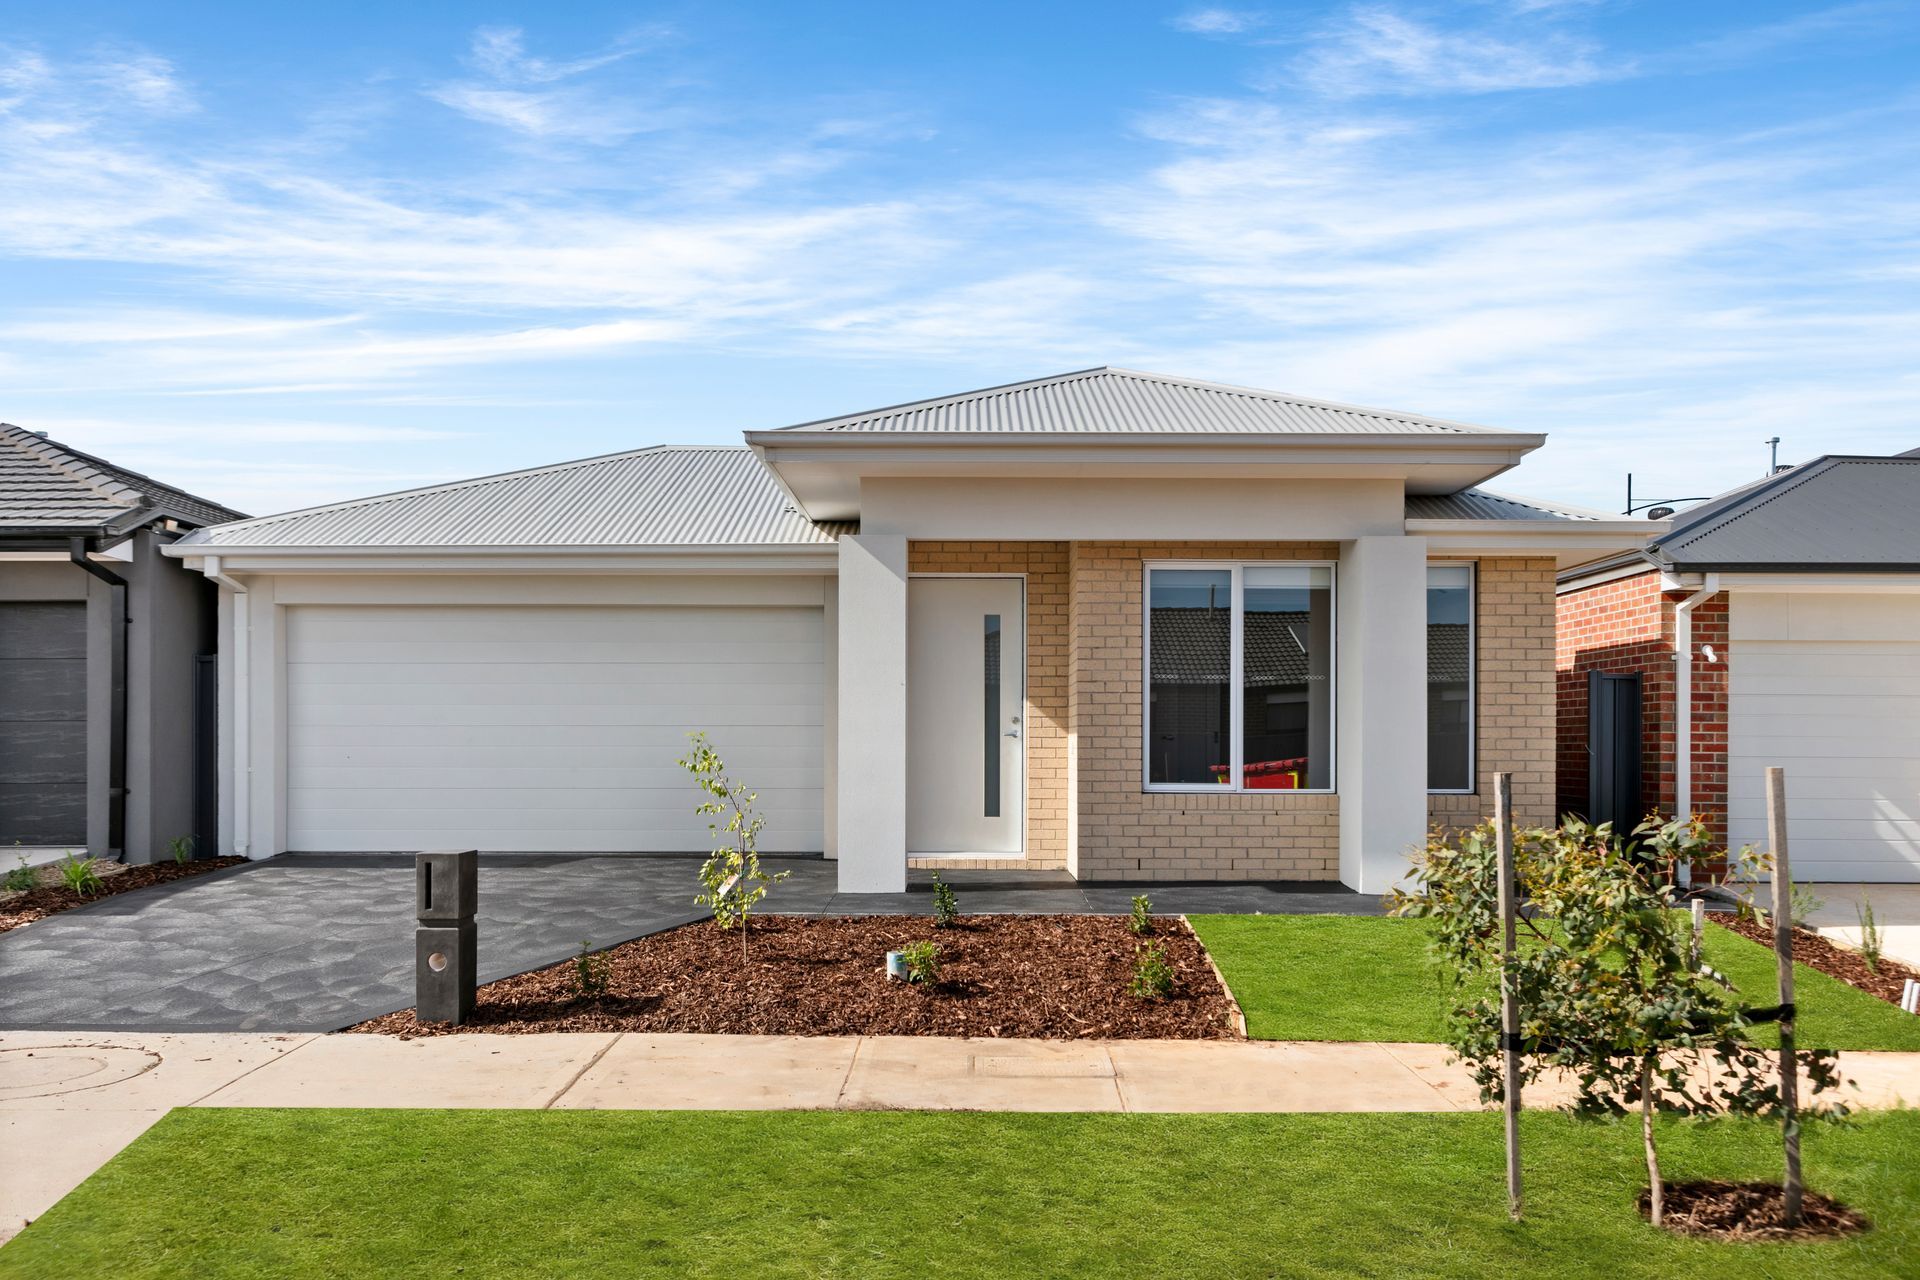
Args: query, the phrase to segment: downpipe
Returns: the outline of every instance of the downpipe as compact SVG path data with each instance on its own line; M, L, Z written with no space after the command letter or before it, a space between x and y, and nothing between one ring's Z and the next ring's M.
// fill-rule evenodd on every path
M203 562L202 573L207 579L230 592L230 611L232 626L231 688L232 764L231 828L234 855L249 858L252 765L250 735L250 658L251 616L247 586L224 572L219 556L208 555Z
M107 585L110 598L109 643L110 702L108 782L108 855L117 862L125 859L128 696L128 632L131 620L128 604L128 583L123 577L90 559L88 537L69 538L69 561Z
M1692 739L1693 721L1692 698L1693 647L1691 636L1693 611L1720 592L1718 573L1706 573L1701 588L1676 606L1674 643L1675 679L1675 817L1684 820L1692 817ZM1678 878L1682 887L1690 887L1692 869L1689 861L1678 868Z

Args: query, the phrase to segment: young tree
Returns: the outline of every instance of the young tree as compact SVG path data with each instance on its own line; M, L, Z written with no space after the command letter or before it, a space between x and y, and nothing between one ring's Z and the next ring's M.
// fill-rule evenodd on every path
M1766 1055L1747 1034L1753 1021L1728 985L1693 963L1686 917L1670 908L1674 890L1662 875L1664 859L1639 861L1616 841L1609 827L1570 821L1558 830L1530 829L1515 834L1514 856L1519 898L1526 905L1520 946L1503 962L1494 825L1490 822L1453 839L1433 838L1419 862L1415 890L1395 895L1394 914L1434 920L1437 954L1450 978L1449 1040L1473 1073L1484 1101L1503 1100L1499 986L1503 970L1519 996L1523 1084L1559 1068L1570 1072L1578 1084L1576 1114L1620 1117L1637 1108L1650 1185L1651 1220L1663 1222L1664 1194L1654 1123L1656 1110L1679 1115L1774 1114L1781 1092ZM1831 1054L1806 1054L1810 1094L1838 1083ZM1667 850L1683 842L1681 832L1665 832Z
M724 929L740 926L743 964L748 960L748 923L751 912L768 891L768 886L785 879L791 872L765 873L760 866L756 840L765 823L754 808L758 795L729 777L724 763L703 732L689 733L690 750L676 762L691 774L707 798L695 810L709 818L708 826L717 844L698 874L705 891L694 900L711 908L717 925Z

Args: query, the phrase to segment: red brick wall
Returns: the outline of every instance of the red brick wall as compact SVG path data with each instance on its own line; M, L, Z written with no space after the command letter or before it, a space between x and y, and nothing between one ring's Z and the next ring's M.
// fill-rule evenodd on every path
M1672 651L1676 605L1689 593L1661 593L1656 570L1559 595L1556 609L1557 801L1560 812L1584 812L1587 799L1587 672L1641 673L1643 701L1642 807L1671 813L1675 802L1675 683ZM1698 605L1693 614L1693 736L1692 809L1707 822L1717 842L1725 840L1726 792L1728 612L1723 594ZM1698 655L1702 645L1712 645L1718 660L1710 663Z

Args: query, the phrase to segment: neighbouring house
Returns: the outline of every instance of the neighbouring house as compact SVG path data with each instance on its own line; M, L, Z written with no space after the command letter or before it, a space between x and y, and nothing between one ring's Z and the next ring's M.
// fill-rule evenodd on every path
M166 549L220 585L224 852L382 851L454 846L506 851L695 851L710 843L676 759L690 729L705 729L767 813L763 850L835 857L844 890L899 891L914 865L1060 868L1087 880L1335 880L1374 893L1400 879L1430 823L1470 823L1486 812L1491 774L1510 770L1527 821L1553 816L1553 585L1556 569L1639 544L1647 523L1525 502L1474 488L1518 464L1544 437L1102 367L747 435L745 447L656 447L207 528Z
M1786 771L1794 878L1809 881L1920 882L1920 450L1896 456L1824 456L1682 511L1642 547L1563 572L1558 584L1559 808L1629 825L1649 809L1701 815L1722 842L1766 846L1764 769L1777 765Z
M0 424L0 858L42 862L70 851L138 863L168 857L172 840L192 836L205 852L215 844L214 698L215 592L204 577L161 555L161 549L188 531L242 518L242 514L15 426Z

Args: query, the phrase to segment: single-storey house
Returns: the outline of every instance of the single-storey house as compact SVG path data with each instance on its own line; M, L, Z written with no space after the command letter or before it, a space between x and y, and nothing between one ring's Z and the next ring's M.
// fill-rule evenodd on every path
M215 592L206 579L160 551L187 531L243 517L240 513L16 426L0 424L0 858L43 862L70 852L140 863L168 857L173 840L189 836L206 852L216 840L213 796Z
M1400 879L1431 822L1472 822L1487 809L1491 774L1512 771L1523 819L1553 817L1553 583L1556 569L1638 544L1647 524L1496 496L1474 487L1518 464L1544 437L1120 369L1100 368L747 434L744 447L656 447L206 528L167 549L221 587L223 848L257 858L289 850L697 851L710 842L676 762L690 730L705 730L765 811L764 852L825 853L847 891L898 891L912 865L1059 868L1086 880L1335 880L1374 893Z
M1563 572L1558 584L1559 807L1628 824L1650 809L1700 815L1724 843L1766 846L1764 769L1786 769L1790 844L1796 880L1920 883L1920 455L1920 450L1896 456L1823 456L1682 511L1642 547Z

